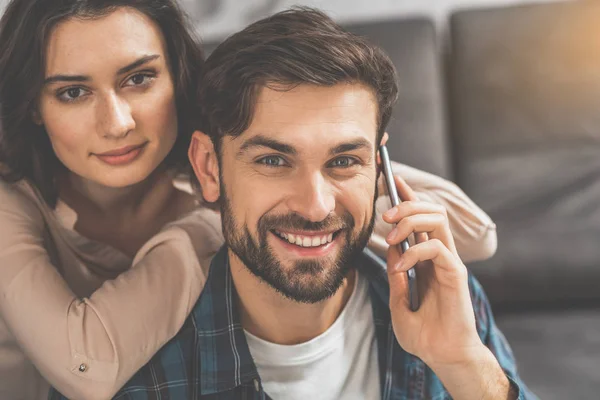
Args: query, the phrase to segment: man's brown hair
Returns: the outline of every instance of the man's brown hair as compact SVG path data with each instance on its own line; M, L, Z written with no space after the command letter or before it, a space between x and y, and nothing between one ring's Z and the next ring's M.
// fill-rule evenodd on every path
M377 136L379 141L389 121L398 90L395 69L389 57L380 49L363 39L344 30L325 14L315 9L302 7L281 12L252 24L243 30L231 36L216 48L206 62L206 73L201 85L200 96L203 113L202 130L210 136L218 152L224 135L238 136L246 130L251 124L258 95L261 88L266 87L277 90L288 90L300 84L310 84L322 86L331 86L342 83L362 84L371 89L378 103Z

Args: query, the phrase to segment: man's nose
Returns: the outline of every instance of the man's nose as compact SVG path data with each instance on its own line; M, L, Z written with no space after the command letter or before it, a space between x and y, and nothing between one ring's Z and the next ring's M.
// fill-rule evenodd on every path
M104 98L101 105L98 110L99 132L104 138L123 138L127 136L127 134L135 128L135 120L133 119L131 107L126 101L118 96L114 92Z
M289 197L288 206L291 211L313 222L323 221L335 208L335 199L331 185L320 172L302 177L294 182L293 195Z

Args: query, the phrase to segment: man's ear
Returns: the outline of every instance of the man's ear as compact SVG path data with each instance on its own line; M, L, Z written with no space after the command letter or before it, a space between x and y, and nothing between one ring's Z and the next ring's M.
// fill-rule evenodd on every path
M204 200L210 203L214 203L219 199L220 195L219 168L217 157L213 143L209 136L199 131L195 131L192 136L190 146L188 150L188 157L195 174L200 184Z
M389 138L389 136L387 132L384 132L380 143L379 146L386 145L387 142ZM376 155L376 162L378 167L378 169L381 164L381 158L379 150L377 150Z
M386 144L389 139L389 134L386 132L384 132L380 145L381 146Z

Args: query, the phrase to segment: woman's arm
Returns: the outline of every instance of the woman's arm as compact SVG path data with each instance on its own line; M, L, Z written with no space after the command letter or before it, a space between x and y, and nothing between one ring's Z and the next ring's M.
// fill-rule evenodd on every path
M496 227L488 215L482 210L455 184L438 176L392 161L393 174L405 180L421 200L443 205L447 210L450 226L459 255L464 263L487 259L494 255L497 245ZM369 247L382 257L386 256L388 246L384 239L393 227L382 220L381 215L391 207L383 175L378 179L378 190L379 196L376 202L376 219L374 232L369 243Z
M48 381L70 399L108 399L180 329L204 286L208 265L201 267L198 259L217 249L222 243L218 216L209 210L202 210L166 227L140 250L131 269L112 281L105 282L91 297L78 300L50 261L43 237L45 226L42 214L33 202L4 184L0 184L0 314L28 357Z

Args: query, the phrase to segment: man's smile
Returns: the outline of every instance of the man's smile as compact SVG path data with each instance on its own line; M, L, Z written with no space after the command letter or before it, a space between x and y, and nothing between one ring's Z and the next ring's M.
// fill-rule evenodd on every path
M344 230L318 232L304 231L290 232L275 230L271 230L270 232L275 239L286 252L292 252L295 256L306 257L322 257L328 255L336 246L339 241L340 233Z
M277 230L272 231L281 238L286 240L290 243L298 246L305 247L317 247L332 242L333 238L340 231L326 232L289 232Z

